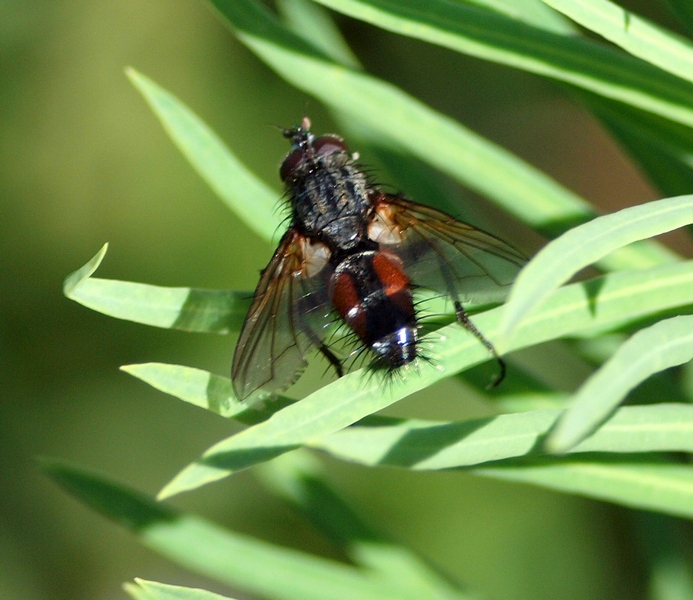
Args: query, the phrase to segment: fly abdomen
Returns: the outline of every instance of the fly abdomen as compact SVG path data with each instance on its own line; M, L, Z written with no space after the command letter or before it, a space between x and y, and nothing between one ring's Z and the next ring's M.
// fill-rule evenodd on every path
M412 362L417 356L418 333L411 284L398 259L382 251L366 251L352 254L343 259L336 267L333 277L331 291L332 304L345 322L365 345L376 355L376 361L383 366L393 369Z

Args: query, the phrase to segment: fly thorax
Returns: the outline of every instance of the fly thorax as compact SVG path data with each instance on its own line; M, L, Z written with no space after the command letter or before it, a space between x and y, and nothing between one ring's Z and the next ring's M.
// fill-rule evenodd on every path
M368 239L366 224L362 216L346 216L335 219L324 226L321 232L321 240L336 254L344 254L363 246L364 242L370 244L371 240Z
M353 172L353 168L347 165L337 168L323 168L317 169L294 183L290 190L290 200L293 207L296 220L308 229L320 229L332 221L345 216L360 216L364 219L371 209L371 201L367 192L365 179L362 174Z

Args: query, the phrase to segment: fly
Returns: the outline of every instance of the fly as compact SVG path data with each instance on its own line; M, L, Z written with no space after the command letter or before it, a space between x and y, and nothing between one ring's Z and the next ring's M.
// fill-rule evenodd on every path
M505 376L505 365L493 346L468 318L461 299L498 300L526 260L521 253L494 236L459 221L445 213L378 190L356 164L343 139L335 135L313 136L307 116L298 127L282 131L293 146L280 165L280 176L285 185L291 210L290 224L272 258L262 274L238 341L232 365L232 384L238 399L286 388L296 380L307 363L308 353L315 348L328 360L340 377L344 372L343 362L325 341L329 327L339 318L373 356L374 366L394 371L420 358L419 323L412 290L422 286L452 299L458 321L484 344L501 367L495 385Z

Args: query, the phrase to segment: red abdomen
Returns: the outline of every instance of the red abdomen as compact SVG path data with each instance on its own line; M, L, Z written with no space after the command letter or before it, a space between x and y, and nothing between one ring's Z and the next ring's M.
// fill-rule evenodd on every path
M367 251L353 254L341 261L336 267L331 286L331 301L338 313L364 344L374 352L380 365L393 369L413 361L417 355L418 336L416 314L414 308L411 284L398 259L382 251Z

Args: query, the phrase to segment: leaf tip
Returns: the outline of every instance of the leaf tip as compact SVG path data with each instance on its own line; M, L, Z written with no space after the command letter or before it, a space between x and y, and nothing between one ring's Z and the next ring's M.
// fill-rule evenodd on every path
M132 66L126 66L124 70L126 77L135 85L145 77L142 74Z
M82 282L93 274L100 265L104 258L110 244L105 243L95 256L83 266L79 269L66 277L63 284L63 292L66 297L71 298L75 290Z
M63 459L45 456L34 456L33 458L42 473L50 478L61 487L67 489L74 478L85 472L83 468Z
M155 499L159 502L166 500L180 493L174 488L176 487L171 485L172 482L163 487L155 497Z
M135 583L129 582L124 582L122 585L122 589L131 597L137 600L140 589Z
M128 66L124 71L126 76L130 82L146 99L151 95L152 91L157 88L155 83L143 74L132 67Z
M208 482L206 481L198 482L194 481L190 481L188 475L190 471L194 472L195 462L184 469L163 487L156 496L156 500L160 502L184 492L193 490Z
M149 383L146 378L147 367L153 363L139 363L137 364L133 364L123 365L119 367L119 370L135 378Z

